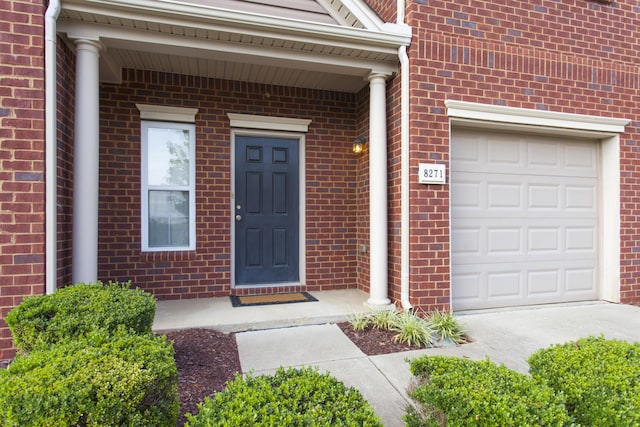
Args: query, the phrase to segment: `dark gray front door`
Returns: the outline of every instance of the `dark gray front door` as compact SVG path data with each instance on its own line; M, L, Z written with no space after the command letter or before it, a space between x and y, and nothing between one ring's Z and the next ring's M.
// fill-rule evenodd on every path
M237 285L294 282L299 281L299 184L298 139L246 136L236 136L235 143L235 240L235 281Z

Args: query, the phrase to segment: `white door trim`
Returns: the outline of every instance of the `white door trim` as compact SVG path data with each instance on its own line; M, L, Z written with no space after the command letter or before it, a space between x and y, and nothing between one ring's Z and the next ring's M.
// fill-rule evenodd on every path
M452 130L456 126L473 127L483 129L499 129L530 133L542 133L558 136L566 135L586 138L592 140L600 145L600 175L599 179L601 204L600 209L600 245L599 249L600 277L597 298L613 302L620 302L620 135L630 120L624 119L542 111L448 100L445 102L449 119L450 151Z

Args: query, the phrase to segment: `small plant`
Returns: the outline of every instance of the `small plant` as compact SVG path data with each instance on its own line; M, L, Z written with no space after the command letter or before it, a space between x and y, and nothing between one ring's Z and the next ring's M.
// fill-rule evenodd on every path
M441 339L448 339L457 344L460 344L466 342L465 331L453 314L449 312L436 310L431 312L428 319L431 324Z
M528 360L533 378L548 385L566 397L568 411L580 425L615 426L640 426L640 343L632 343L616 340L607 340L602 337L590 337L537 351Z
M359 312L349 316L349 322L351 326L354 331L364 331L370 324L372 320L372 315L368 312Z
M198 405L199 411L197 415L187 414L187 427L229 426L335 426L382 426L380 420L355 388L349 387L328 374L321 374L312 368L294 369L279 368L274 375L251 376L243 377L239 375L222 391Z
M400 315L400 311L394 306L390 308L383 308L374 310L371 314L372 319L371 322L375 328L380 329L387 330L392 329L397 320Z
M426 347L431 346L434 340L434 331L428 321L408 311L406 311L396 316L390 329L398 331L398 335L395 335L394 339L402 343L409 345L414 345Z

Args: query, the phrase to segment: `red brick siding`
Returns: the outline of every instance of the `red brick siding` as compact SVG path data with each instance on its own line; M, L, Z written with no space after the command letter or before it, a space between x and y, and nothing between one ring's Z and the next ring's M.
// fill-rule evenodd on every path
M399 305L401 297L401 217L402 211L401 200L402 180L401 169L402 156L401 145L401 93L400 75L387 82L387 108L388 120L387 124L388 142L388 154L387 169L389 186L388 191L388 244L389 266L388 278L389 298Z
M230 208L231 177L229 112L237 113L293 117L312 120L306 139L306 228L307 258L306 277L309 290L351 288L356 287L356 222L352 213L356 211L356 171L358 159L350 151L356 128L355 96L351 94L316 91L129 70L121 85L103 84L101 90L99 277L103 279L132 280L134 284L152 292L159 298L172 299L229 295L231 275ZM197 157L196 171L197 247L195 251L184 253L140 253L140 119L135 103L196 107Z
M71 272L72 268L72 226L73 152L75 85L75 53L66 43L58 38L57 60L57 198L57 288L64 287L72 282Z
M638 243L634 220L638 216L635 204L637 177L635 144L632 139L638 132L637 98L638 92L638 25L640 8L631 4L583 2L570 5L553 2L511 2L505 5L482 1L467 6L444 1L408 2L408 23L415 29L411 50L411 176L421 161L442 161L448 164L449 132L444 99L454 99L518 107L629 118L631 122L622 138L622 272L621 294L623 303L640 301L640 287L631 280L637 272L632 254L636 252ZM411 301L422 309L446 308L449 300L449 196L447 187L421 186L411 181ZM390 206L389 269L390 296L397 300L399 296L399 222L399 190L394 159L399 159L399 136L389 127ZM395 19L388 3L368 0L368 4L389 22ZM400 112L389 110L389 124L398 123ZM393 103L393 85L397 78L389 86L388 95Z
M365 3L368 4L371 9L376 12L381 19L385 22L396 22L397 10L397 5L396 1L382 0L365 0Z
M4 321L6 314L26 296L44 293L45 279L45 244L44 223L45 201L44 162L44 129L43 16L44 12L42 1L4 1L0 18L0 359L14 356L10 331Z
M621 160L622 180L621 221L622 249L621 262L621 300L627 303L640 301L640 287L634 279L638 274L636 255L640 243L637 231L637 219L640 213L637 201L640 174L637 144L640 117L638 111L640 62L637 53L640 48L640 11L634 2L604 4L590 1L564 2L547 1L507 2L477 1L473 5L431 0L409 3L408 24L413 25L414 37L409 54L411 62L411 170L415 171L420 161L449 161L449 128L444 101L448 99L516 107L631 119L631 123L621 137ZM423 186L411 181L411 300L418 306L426 309L445 306L449 299L449 187Z

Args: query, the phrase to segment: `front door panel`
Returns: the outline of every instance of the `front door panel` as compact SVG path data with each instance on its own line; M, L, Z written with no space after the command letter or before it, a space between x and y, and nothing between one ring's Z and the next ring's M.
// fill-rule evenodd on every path
M235 177L235 234L236 238L235 263L235 280L237 285L294 282L299 281L299 185L298 140L279 138L247 136L237 136L235 142Z

